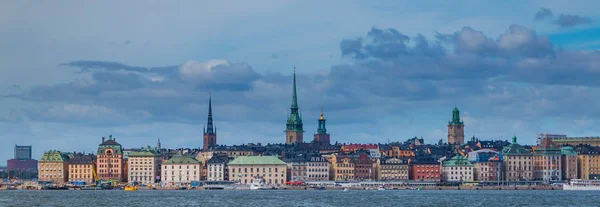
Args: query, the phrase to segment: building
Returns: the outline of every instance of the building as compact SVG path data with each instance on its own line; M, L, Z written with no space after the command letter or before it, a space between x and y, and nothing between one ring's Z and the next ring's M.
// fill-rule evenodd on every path
M334 179L333 180L337 181L341 181L354 180L355 178L355 171L354 160L352 156L346 155L340 155L334 154L332 155L331 156L331 164L330 177Z
M69 157L65 154L55 150L51 150L44 153L40 159L38 163L38 180L43 181L53 181L59 183L64 183L68 181L69 175L69 162L68 164Z
M221 156L213 156L206 162L207 164L207 180L212 181L221 181L228 180L228 174L227 163L230 159L225 155Z
M326 120L322 111L322 108L321 111L320 116L318 122L318 127L317 132L318 133L314 134L314 138L313 142L323 145L330 145L330 134L327 133L326 124Z
M308 163L310 159L307 155L303 154L299 154L284 160L287 164L289 173L289 181L307 181L308 179Z
M462 121L460 121L460 113L457 107L455 107L452 113L452 119L449 123L448 126L448 144L455 144L460 145L464 144L464 125Z
M286 163L276 157L272 156L241 156L236 158L232 161L228 163L229 169L230 181L234 181L243 184L250 184L254 178L259 178L264 179L265 183L269 185L283 185L286 181Z
M205 129L204 128L203 143L203 149L205 150L214 148L217 144L217 131L216 126L213 126L212 107L211 95L209 93L209 101L208 118L207 125Z
M460 155L457 155L448 160L442 162L442 180L452 182L465 182L473 181L474 179L473 164L466 158Z
M110 135L108 141L102 136L102 142L99 146L97 152L97 175L100 180L116 182L124 181L124 169L123 150L121 145Z
M127 162L127 179L128 183L133 184L140 184L151 185L160 182L160 181L162 158L160 154L156 149L152 149L148 146L147 148L143 148L137 151L132 151L129 155Z
M549 137L553 143L554 143L559 146L569 145L572 146L581 145L579 144L595 146L600 146L600 137L596 136L597 137L554 137L556 138Z
M562 179L565 180L577 179L578 173L577 165L578 166L577 162L578 160L578 156L577 154L571 146L562 146L564 147L560 147L561 153L562 154L561 159L562 166L561 167L562 171L561 173L562 175Z
M499 181L501 177L502 173L502 155L497 152L493 150L487 149L483 149L475 151L468 153L468 160L473 164L474 170L474 180L481 181Z
M377 175L378 175L377 180L387 180L385 181L394 180L409 180L409 166L408 159L390 158L379 158L379 168Z
M14 150L14 159L21 160L31 160L32 158L32 146L23 146L15 145Z
M577 163L578 165L578 178L586 180L596 179L600 179L600 147L596 146L586 145L579 145L574 148L577 153L578 159Z
M286 137L286 144L292 144L303 143L303 125L301 116L298 111L299 109L297 99L296 84L296 80L295 65L294 67L293 82L292 103L290 107L291 111L286 124L286 131L285 129Z
M358 151L369 150L374 149L378 150L379 148L380 147L376 144L355 144L349 143L351 144L346 144L344 143L341 147L340 151L345 154L350 153L352 153Z
M307 180L310 181L328 181L329 179L329 162L323 157L319 155L315 155L311 156L307 164Z
M554 141L554 139L566 139L567 137L567 135L555 134L549 134L540 133L536 134L536 145L540 145L542 140L546 137L547 137ZM560 144L559 145L560 147Z
M504 147L502 151L503 167L504 175L504 179L508 181L528 181L533 179L533 154L522 146L517 143L517 137L513 136L511 145Z
M562 158L561 149L557 146L548 138L544 138L541 143L538 147L534 149L533 160L533 168L534 178L537 180L542 180L546 182L562 180Z
M68 181L73 183L86 184L91 184L96 181L94 176L96 156L92 154L73 153L73 157L68 160L68 167L69 171L68 176Z
M377 172L376 167L377 165L376 161L371 159L368 153L363 152L359 152L354 161L354 179L357 180L376 180L377 178Z
M437 160L431 157L420 156L422 157L418 157L411 162L409 166L410 171L409 174L409 179L417 181L434 181L439 182L441 179L441 173L440 164Z
M409 148L409 146L393 144L388 150L385 150L385 155L386 153L387 157L397 158L410 157L415 157L415 155L413 151Z
M164 186L184 186L189 185L193 181L200 181L202 173L202 163L190 156L186 155L177 154L173 156L173 157L162 163L162 172L161 181Z

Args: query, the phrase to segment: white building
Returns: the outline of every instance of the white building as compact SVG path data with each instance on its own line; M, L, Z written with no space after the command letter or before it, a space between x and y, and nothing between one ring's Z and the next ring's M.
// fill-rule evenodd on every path
M159 153L149 148L146 148L139 151L133 151L129 153L128 158L128 183L133 184L135 183L140 184L153 184L160 180L161 158Z
M227 175L228 173L226 168L226 164L229 158L225 157L213 156L207 161L207 180L210 181L222 181L227 180L228 176Z
M308 162L307 163L307 180L310 181L328 181L329 179L329 163L326 159L321 156L312 156Z
M442 181L458 182L469 181L473 181L473 164L464 157L460 155L457 155L446 161L442 162Z
M179 155L175 155L170 159L166 161L162 164L162 181L163 185L168 186L180 186L189 184L193 181L199 181L201 177L202 173L202 163L199 161L189 156Z

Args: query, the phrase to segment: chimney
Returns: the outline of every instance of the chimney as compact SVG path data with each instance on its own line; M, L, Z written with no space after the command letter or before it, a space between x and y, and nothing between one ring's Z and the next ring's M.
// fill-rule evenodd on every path
M105 137L102 137L102 143L105 142Z

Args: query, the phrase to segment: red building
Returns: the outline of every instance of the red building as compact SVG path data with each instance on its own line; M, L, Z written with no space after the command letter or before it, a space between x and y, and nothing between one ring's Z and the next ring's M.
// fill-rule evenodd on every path
M7 160L7 170L10 171L20 171L33 172L37 172L37 168L38 164L37 160L31 159L24 160L18 159L9 159L11 160Z
M375 161L371 160L369 156L369 154L364 153L360 153L356 158L354 161L354 176L355 180L376 180L377 176L377 173L375 167Z
M417 181L434 181L439 182L441 179L441 171L439 162L433 158L429 157L422 157L417 159L416 159L410 163L409 168L409 179Z

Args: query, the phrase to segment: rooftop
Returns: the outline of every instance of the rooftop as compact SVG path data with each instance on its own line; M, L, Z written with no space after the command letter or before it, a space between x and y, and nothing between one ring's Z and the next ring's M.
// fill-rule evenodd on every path
M274 156L239 156L241 157L237 157L232 161L227 164L231 165L285 165L286 163Z

